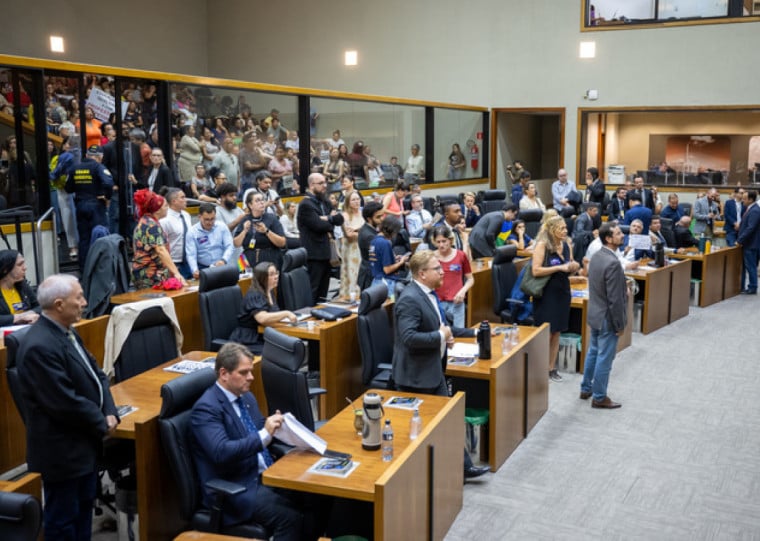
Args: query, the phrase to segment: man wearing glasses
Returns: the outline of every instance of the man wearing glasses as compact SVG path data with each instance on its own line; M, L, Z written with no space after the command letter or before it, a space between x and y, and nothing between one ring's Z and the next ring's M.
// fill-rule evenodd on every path
M395 302L394 311L395 326L394 331L393 378L399 391L442 396L450 396L444 373L448 346L453 346L455 337L475 337L475 330L450 326L435 291L443 283L443 268L433 251L419 249L412 257L409 263L413 279L403 290ZM465 450L464 467L465 478L474 478L484 474L489 468L474 466Z

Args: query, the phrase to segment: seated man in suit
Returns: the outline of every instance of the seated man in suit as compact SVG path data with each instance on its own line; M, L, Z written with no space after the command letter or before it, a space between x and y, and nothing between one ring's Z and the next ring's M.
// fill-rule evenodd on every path
M732 198L727 201L724 206L724 217L725 221L724 228L727 246L731 247L735 245L744 211L746 210L743 204L744 190L740 187L735 187Z
M649 234L653 249L656 244L662 245L665 253L671 253L676 251L675 247L669 246L666 238L662 233L662 225L660 215L654 215L651 220ZM651 249L646 257L654 258L654 253Z
M593 203L585 203L583 206L583 212L576 219L572 236L574 258L578 260L582 260L588 247L597 236L597 229L595 226L595 221L599 213L599 207Z
M211 479L221 479L242 485L247 490L226 500L223 524L228 525L253 521L272 531L275 540L292 540L311 539L319 537L306 529L308 521L304 509L293 493L273 489L262 484L260 474L273 463L267 447L284 419L279 411L265 419L260 412L256 399L249 390L252 379L253 354L243 345L231 342L224 345L217 354L215 366L217 381L198 399L191 413L192 452L202 486ZM204 489L204 504L210 508L213 502L213 495Z
M675 225L674 229L676 241L676 248L679 249L693 247L699 245L699 241L693 236L689 228L692 219L688 216L682 216Z
M393 378L399 390L415 393L450 396L444 372L447 347L453 345L455 336L475 336L475 330L449 326L435 290L443 284L443 266L431 250L417 250L410 260L410 267L413 279L405 288L394 305L394 325ZM489 468L474 466L465 450L465 478L473 478L484 474Z

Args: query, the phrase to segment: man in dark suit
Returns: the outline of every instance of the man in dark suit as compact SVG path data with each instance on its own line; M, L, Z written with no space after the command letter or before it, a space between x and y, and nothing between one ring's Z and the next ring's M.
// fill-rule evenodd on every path
M668 197L668 205L663 208L660 214L662 218L666 218L672 220L675 225L686 213L679 203L678 195L672 192Z
M616 195L609 204L608 211L609 219L614 219L622 221L624 218L625 212L628 208L627 199L627 191L625 187L622 186L617 188Z
M472 229L469 236L469 242L473 259L493 256L496 247L505 244L512 230L512 222L515 218L517 214L517 206L513 203L503 205L502 210L491 212L482 216L481 218Z
M578 261L582 261L588 247L595 238L595 222L599 212L598 206L592 203L583 203L583 212L576 218L572 235L573 247L573 256Z
M643 206L653 212L655 207L655 202L651 190L644 188L644 181L643 177L638 176L634 178L634 186L632 190L628 191L627 196L627 207L631 209L631 201L634 194L639 196L639 200Z
M680 220L676 224L674 228L676 243L676 249L680 252L682 248L687 248L699 245L699 241L694 237L689 228L692 219L688 216L682 216Z
M78 280L70 275L52 275L40 284L37 295L43 314L23 338L18 355L18 371L23 399L26 408L27 458L29 471L41 472L45 494L44 531L46 540L87 540L91 538L93 505L96 492L98 458L102 451L102 440L115 429L119 421L107 378L94 359L85 349L72 327L79 320L87 303Z
M302 245L307 251L308 267L314 304L318 303L327 295L330 276L330 239L335 226L343 225L344 217L332 208L326 196L326 178L320 173L312 173L308 178L308 192L299 205L297 220Z
M627 286L624 272L615 253L623 241L623 234L617 225L606 223L599 229L599 236L604 246L591 258L588 274L589 296L587 322L592 331L586 357L580 395L581 400L593 397L591 404L592 408L613 409L621 407L619 403L612 401L607 395L607 386L617 346L618 339L623 333L627 323Z
M275 490L261 484L260 474L273 462L267 447L284 420L279 411L265 419L260 412L256 399L249 390L252 380L253 354L242 345L232 342L224 345L217 354L215 365L218 380L196 401L191 414L192 452L202 486L212 479L220 479L242 485L246 490L225 500L225 512L222 518L225 525L255 521L272 531L275 540L294 540L307 539L303 530L305 520L304 513L290 493ZM204 505L209 508L213 505L214 495L204 489Z
M606 187L602 180L599 177L599 173L597 167L591 167L587 169L586 180L587 187L584 199L584 202L598 203L599 205L603 205L604 203L606 192Z
M448 386L444 375L447 347L453 345L455 336L475 336L475 330L449 327L435 290L443 284L443 268L433 252L429 250L418 250L412 257L409 262L413 280L404 289L394 305L394 348L392 362L393 379L399 390L415 393L449 396ZM471 478L483 475L488 469L474 466L465 450L465 477Z
M358 237L358 243L361 255L361 261L357 279L357 284L361 290L365 289L371 285L372 279L371 267L369 259L370 255L370 246L373 239L377 236L379 226L384 217L383 205L375 201L370 201L364 207L362 212L365 222L359 230Z
M745 192L741 187L735 187L732 198L727 201L724 206L724 221L725 219L724 229L726 237L726 242L729 247L735 246L743 214L746 209L742 202Z
M753 190L747 192L747 209L742 218L737 241L737 245L741 246L743 250L743 269L741 283L741 287L742 293L749 294L757 294L757 268L760 255L760 208L757 202L757 192Z

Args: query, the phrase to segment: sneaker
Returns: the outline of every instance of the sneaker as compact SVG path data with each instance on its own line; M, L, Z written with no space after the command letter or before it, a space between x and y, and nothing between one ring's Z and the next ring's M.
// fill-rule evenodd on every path
M557 369L556 369L549 371L549 378L553 381L557 382L562 381L563 377L559 374Z

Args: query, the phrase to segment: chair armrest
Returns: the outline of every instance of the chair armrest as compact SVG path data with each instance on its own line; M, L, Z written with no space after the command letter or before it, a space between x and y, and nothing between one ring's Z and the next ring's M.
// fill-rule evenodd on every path
M390 363L378 363L377 368L380 370L392 370L392 364Z
M211 479L206 483L206 487L219 495L226 496L233 496L241 493L247 490L243 485L226 481L221 479Z
M309 397L311 398L324 394L326 394L326 389L319 387L309 387Z

